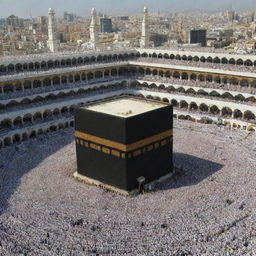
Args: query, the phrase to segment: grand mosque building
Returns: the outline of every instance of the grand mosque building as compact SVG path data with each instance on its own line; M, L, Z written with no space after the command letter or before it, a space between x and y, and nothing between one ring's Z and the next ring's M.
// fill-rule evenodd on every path
M98 44L99 30L95 8L92 12L92 21L90 27L90 50L78 52L58 52L59 43L56 38L54 11L49 8L49 35L48 46L51 52L39 55L25 56L3 57L0 63L0 147L7 146L36 136L40 134L65 128L74 125L73 112L76 106L80 106L86 103L122 95L131 95L171 103L174 108L174 117L179 119L218 124L234 129L243 129L249 131L256 131L256 55L237 55L213 53L202 51L189 51L154 48L149 48L148 10L145 6L142 26L141 47L136 49L110 50L101 50Z

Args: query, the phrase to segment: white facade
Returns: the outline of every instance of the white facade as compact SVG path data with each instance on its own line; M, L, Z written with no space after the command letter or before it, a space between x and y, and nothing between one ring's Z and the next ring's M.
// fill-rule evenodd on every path
M144 10L144 14L142 24L142 32L140 46L141 48L145 48L149 47L149 39L148 22L148 9L145 5Z
M48 27L48 38L47 45L51 52L57 52L59 47L59 41L57 41L56 36L55 15L54 10L51 8L49 8L49 13L48 11L49 16Z

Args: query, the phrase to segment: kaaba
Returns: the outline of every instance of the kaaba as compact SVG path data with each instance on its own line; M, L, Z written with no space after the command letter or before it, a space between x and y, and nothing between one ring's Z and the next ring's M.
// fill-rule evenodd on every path
M173 107L167 103L130 96L124 96L100 101L88 104L75 110L75 133L77 160L77 173L80 177L84 177L102 184L125 191L131 191L138 188L138 178L142 177L146 184L169 174L172 172L173 130Z

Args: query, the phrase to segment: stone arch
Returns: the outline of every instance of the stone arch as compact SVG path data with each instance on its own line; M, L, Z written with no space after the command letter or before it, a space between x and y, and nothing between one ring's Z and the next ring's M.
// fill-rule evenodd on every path
M95 74L95 78L102 78L103 76L103 75L102 71L96 71Z
M5 84L3 87L4 93L7 93L14 92L14 85L12 84Z
M221 63L224 64L228 64L228 62L227 58L223 57L221 60Z
M180 79L180 73L177 71L176 70L173 74L173 77L177 79Z
M6 108L17 106L20 104L15 100L12 100L6 104Z
M243 79L242 81L241 79L240 85L243 87L249 87L249 81L245 79Z
M181 57L178 53L175 57L176 60L181 60Z
M166 52L164 55L164 59L170 59L170 57Z
M244 63L242 59L238 59L236 62L237 65L243 65Z
M186 90L186 94L191 94L195 95L196 93L196 91L192 88L190 88Z
M176 90L175 89L173 86L168 86L167 89L168 92L172 92Z
M244 63L245 66L253 66L253 62L249 59L247 59Z
M195 102L191 102L189 108L190 110L194 110L194 111L198 110L198 106Z
M30 124L34 121L33 120L32 114L29 113L23 116L23 123L26 124Z
M169 103L169 100L167 98L163 98L162 101L168 103Z
M255 115L250 111L245 111L244 114L244 119L249 120L255 120Z
M22 69L24 70L28 70L28 64L26 63L24 63ZM46 62L42 62L41 64L41 68L42 67L46 68Z
M60 61L59 60L55 60L54 63L54 67L59 67L60 65Z
M213 60L213 63L218 63L218 65L221 61L219 57L215 57Z
M77 59L76 58L72 58L72 65L76 65L77 63Z
M149 88L152 88L157 89L157 85L155 83L151 83L150 85L149 83Z
M9 64L7 68L8 70L8 72L13 72L15 68L13 64Z
M227 92L226 92L222 94L222 97L225 98L233 99L233 95L231 93Z
M232 116L232 109L231 109L228 107L223 107L221 111L222 116L227 117L225 116L230 117Z
M166 89L165 88L165 85L164 84L160 84L158 88L162 90Z
M63 66L66 66L66 60L62 59L60 63L62 67Z
M201 74L198 76L198 80L201 81L205 81L205 76Z
M22 71L22 65L19 63L18 62L15 66L16 71L19 71L17 72Z
M53 78L53 84L56 85L60 85L60 77L56 76L54 77Z
M100 62L104 59L103 58L102 55L98 55L97 57L97 61Z
M206 77L206 81L211 82L213 81L213 77L211 75L207 75Z
M247 98L246 97L245 101L250 102L256 102L256 100L255 96L251 96Z
M200 103L199 110L205 113L206 112L208 112L209 108L205 103L202 103L201 105Z
M182 58L183 61L187 61L188 59L186 55L183 55Z
M236 109L235 111L234 109L233 117L237 119L241 119L243 116L242 112L238 109Z
M177 107L178 105L178 103L176 99L172 99L171 102L171 104L174 106L172 107Z
M209 94L210 96L217 97L221 97L221 94L218 92L214 90L215 91L211 91Z
M192 73L190 77L191 80L196 81L197 79L197 75L193 73Z
M230 59L229 59L228 63L234 65L235 65L235 60L236 59L232 58Z
M245 97L241 94L236 95L235 98L234 96L235 100L240 101L245 101Z
M57 108L55 108L52 112L53 116L59 116L60 112L61 111Z
M189 105L188 104L185 100L181 100L179 105L181 109L188 109Z
M41 96L37 96L33 99L32 100L33 103L40 102L46 100Z
M41 86L41 81L39 80L34 80L33 83L33 88L40 88Z
M221 78L219 76L215 76L217 77L214 77L214 82L220 84L221 84Z
M13 125L16 127L21 127L23 125L23 121L21 117L20 116L16 117L13 121Z
M215 105L214 105L210 107L210 113L217 115L221 114L220 113L220 109Z
M231 78L230 81L231 84L234 85L238 85L239 84L239 80L236 78Z
M185 93L186 92L185 89L186 88L180 87L175 90L178 92Z
M141 54L141 57L147 58L148 56L149 55L145 52Z
M156 69L154 69L152 73L154 76L158 75L158 70Z
M194 56L193 59L193 61L198 62L200 61L198 60L200 60L198 56Z
M200 57L200 62L204 62L202 63L206 62L206 58L203 56Z
M51 86L51 82L50 78L45 78L43 81L43 85L44 87Z
M52 60L49 60L47 63L49 69L53 68L54 64Z
M42 120L42 113L40 112L36 112L33 116L34 121Z
M29 135L29 138L35 138L37 134L35 130L32 130Z
M202 89L199 89L197 93L197 94L202 95L208 95L208 93Z
M182 79L184 80L188 80L189 77L187 73L185 72L183 72L182 75Z
M1 121L1 128L7 129L11 129L13 125L13 123L11 119L9 118L7 118Z
M208 63L212 63L213 62L213 58L210 56L209 57L208 56L206 60Z
M52 111L48 109L43 112L43 117L44 119L48 119L52 117Z

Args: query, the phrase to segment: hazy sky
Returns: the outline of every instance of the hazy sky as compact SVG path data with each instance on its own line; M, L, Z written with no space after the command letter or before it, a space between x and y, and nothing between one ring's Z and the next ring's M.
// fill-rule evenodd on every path
M100 12L108 14L114 14L118 13L122 14L131 13L140 13L144 5L148 6L151 12L155 12L158 10L168 12L173 12L194 10L219 11L229 9L232 4L234 10L241 11L256 9L256 0L0 0L0 18L4 18L12 14L22 17L30 17L30 12L33 18L40 15L47 15L47 11L49 7L54 7L57 16L62 16L64 11L71 12L81 16L88 16L91 8L94 7Z

